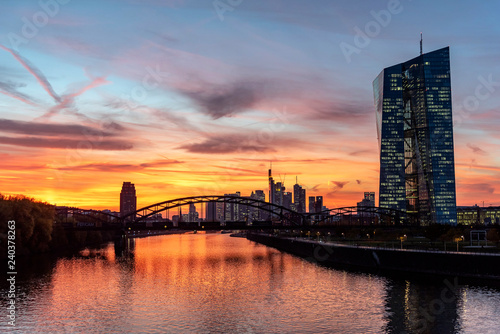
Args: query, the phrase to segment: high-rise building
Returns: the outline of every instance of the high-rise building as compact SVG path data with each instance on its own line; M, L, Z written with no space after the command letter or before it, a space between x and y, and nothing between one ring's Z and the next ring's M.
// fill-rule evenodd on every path
M211 222L213 222L218 221L217 216L217 202L207 202L206 205L206 221Z
M315 197L313 196L309 196L309 213L314 213L315 211Z
M189 205L189 209L187 217L187 221L190 222L197 222L199 218L199 215L197 211L194 203L190 203Z
M364 197L361 202L357 202L358 214L358 216L365 217L370 217L370 218L374 216L373 211L368 211L368 213L366 208L371 208L375 207L375 192L364 192Z
M297 212L302 213L306 212L306 190L302 188L303 187L299 185L297 180L296 179L296 184L294 185L293 192L295 209Z
M136 195L135 185L130 182L123 182L122 189L120 195L120 216L123 217L128 214L136 211L137 200ZM135 215L129 219L130 220L135 220Z
M263 202L265 201L265 194L263 190L255 190L254 195L255 196L251 198L253 198L259 200Z
M240 218L240 205L237 203L230 203L226 202L225 205L224 220L227 221L238 221ZM224 194L224 196L235 197L242 197L240 196L240 192L237 192L233 194Z
M252 220L262 220L267 217L269 215L265 213L261 210L257 208L251 208L251 216ZM259 200L263 202L265 201L265 194L263 190L255 190L250 196L250 198ZM259 207L264 206L264 204L259 204Z
M274 201L273 203L278 205L283 206L284 200L284 194L286 189L283 183L281 182L276 182L275 187L274 197Z
M375 192L364 192L364 197L361 202L358 202L357 205L359 207L375 207Z
M293 196L291 192L283 192L282 195L283 199L282 204L282 206L288 209L291 209L293 200Z
M380 173L379 206L396 209L410 213L409 217L416 217L420 223L457 224L456 204L452 112L449 47L445 47L419 56L406 62L385 68L373 82L380 153Z
M268 171L269 187L269 203L274 204L275 202L275 185L274 180L272 176L272 169L271 167Z
M314 207L316 213L321 213L319 212L323 211L323 196L316 196L316 199Z

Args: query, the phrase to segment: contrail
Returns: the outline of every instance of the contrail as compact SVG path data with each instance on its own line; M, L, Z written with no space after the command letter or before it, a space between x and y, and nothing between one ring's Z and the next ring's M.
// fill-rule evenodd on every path
M59 104L53 107L46 113L40 117L41 119L45 118L49 118L55 114L59 113L63 109L67 108L72 105L76 97L80 96L87 91L98 86L103 85L110 83L110 81L107 81L105 78L101 77L99 78L95 78L92 82L75 92L69 94L63 95L63 96Z
M27 95L18 91L15 89L15 85L3 82L0 81L0 93L1 93L16 99L25 103L33 106L37 106L37 103L31 98Z
M5 90L0 88L0 93L1 93L16 99L30 105L34 106L38 106L38 105L29 100L29 98L25 95L21 93L18 92L8 91Z
M1 48L12 54L16 60L35 77L42 87L46 90L49 95L53 97L55 101L60 103L61 99L57 93L53 89L50 83L42 72L28 60L23 57L17 52L4 46L0 44L0 48Z

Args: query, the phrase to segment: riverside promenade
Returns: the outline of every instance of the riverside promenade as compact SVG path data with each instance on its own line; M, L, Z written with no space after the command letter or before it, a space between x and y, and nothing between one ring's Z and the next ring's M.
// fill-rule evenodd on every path
M411 273L436 276L452 276L491 281L491 280L500 282L500 254L427 250L399 249L350 245L334 242L328 242L300 239L302 238L283 237L262 233L248 233L247 239L305 258L310 261L334 267L349 268L374 272Z

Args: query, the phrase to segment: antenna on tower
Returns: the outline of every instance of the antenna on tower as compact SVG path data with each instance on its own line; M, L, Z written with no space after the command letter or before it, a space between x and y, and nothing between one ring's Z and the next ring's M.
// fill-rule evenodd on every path
M422 32L421 32L420 47L420 55L424 54L423 53L423 41Z

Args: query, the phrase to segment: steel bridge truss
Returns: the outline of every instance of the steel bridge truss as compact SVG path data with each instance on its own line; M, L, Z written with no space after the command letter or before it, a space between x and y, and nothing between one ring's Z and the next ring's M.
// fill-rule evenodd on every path
M63 207L59 208L56 208L56 214L63 223L66 223L70 221L72 217L89 221L97 222L102 223L121 223L122 221L120 217L118 216L101 211L89 209L83 209L71 207Z
M278 219L283 222L286 222L290 225L303 225L305 216L285 207L251 198L231 196L222 196L214 195L212 196L198 196L188 197L166 201L148 206L137 210L123 217L123 220L128 223L137 223L146 220L147 218L164 211L191 204L208 203L223 203L225 208L225 204L235 204L248 207L256 208L269 213L273 220Z
M406 225L415 221L409 213L389 208L352 206L332 209L316 213L299 213L285 207L251 198L231 196L194 196L165 201L144 207L123 217L96 210L65 207L55 209L60 222L69 222L71 217L85 221L91 221L102 224L125 224L132 226L136 223L146 222L149 217L168 210L192 204L209 203L215 203L228 204L232 204L254 208L269 213L270 220L279 221L284 225L297 226L329 224L327 225L357 225L361 222L379 225L395 225L402 224Z

